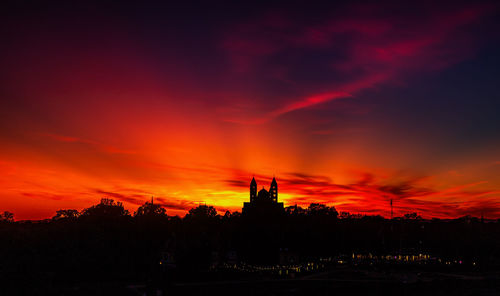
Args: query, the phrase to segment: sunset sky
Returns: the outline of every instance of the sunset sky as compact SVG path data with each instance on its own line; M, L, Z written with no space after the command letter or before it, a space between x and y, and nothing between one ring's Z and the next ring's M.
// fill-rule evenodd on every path
M109 5L99 1L68 1L57 4L15 1L0 13L2 44L0 51L0 211L12 211L17 220L51 218L58 209L82 209L97 203L105 196L121 202L132 212L153 196L166 207L168 215L181 215L201 202L214 206L221 212L240 210L244 201L249 201L249 182L254 175L260 187L268 187L274 174L279 184L279 200L287 205L321 202L352 213L390 216L389 200L393 198L395 215L416 212L426 218L451 218L469 215L500 219L500 6L495 2L428 1L388 1L377 5L358 2L269 1L265 3L208 1L203 4L156 4L152 3Z

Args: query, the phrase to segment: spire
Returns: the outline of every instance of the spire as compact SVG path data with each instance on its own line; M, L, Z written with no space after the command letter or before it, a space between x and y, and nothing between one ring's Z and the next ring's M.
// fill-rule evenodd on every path
M273 177L270 187L270 195L271 199L273 202L277 202L278 198L278 187L277 182L274 176Z
M251 182L250 185L250 202L253 202L257 196L257 183L254 177L253 177Z

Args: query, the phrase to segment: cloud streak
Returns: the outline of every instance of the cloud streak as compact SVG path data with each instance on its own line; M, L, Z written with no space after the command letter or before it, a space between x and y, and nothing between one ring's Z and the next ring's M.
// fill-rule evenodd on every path
M491 5L478 5L455 7L444 12L437 13L426 11L416 19L413 15L387 15L375 6L370 17L365 17L366 7L355 7L349 10L349 16L335 15L319 24L315 25L293 21L282 15L272 15L238 26L226 36L221 45L233 62L236 73L260 72L260 68L273 69L273 58L301 49L304 59L318 51L329 53L323 58L331 67L305 67L299 62L300 58L288 64L287 69L279 78L288 81L294 81L293 74L297 71L322 72L326 77L334 75L331 79L309 87L305 96L296 99L288 97L272 110L252 120L245 120L230 118L225 121L246 124L262 124L280 116L338 99L350 98L379 85L400 83L417 73L440 70L467 58L475 49L471 42L475 37L464 28L473 24L490 12ZM327 89L320 93L315 89Z
M65 143L69 143L82 144L87 145L102 152L110 154L135 154L135 151L121 149L113 146L101 143L96 141L74 137L52 134L45 133L40 135L59 142Z

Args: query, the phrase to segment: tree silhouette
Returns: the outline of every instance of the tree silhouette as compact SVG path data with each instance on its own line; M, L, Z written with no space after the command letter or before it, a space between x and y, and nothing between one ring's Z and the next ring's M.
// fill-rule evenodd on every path
M308 209L309 215L314 216L329 216L337 218L338 214L337 210L333 207L329 207L323 204L313 203L311 203Z
M124 209L122 202L115 202L114 200L106 198L102 198L100 203L84 210L80 216L87 217L93 217L110 218L115 217L130 216L128 210Z
M75 219L79 217L79 213L77 210L71 209L67 209L69 210L60 210L56 211L56 215L53 217L52 218L53 220L70 219Z
M296 215L294 216L306 215L307 213L307 211L301 207L296 205L292 206L289 206L285 208L285 213L289 215Z
M421 216L420 216L415 212L411 213L409 213L404 215L404 219L409 220L416 220L421 219Z
M351 219L355 218L355 215L351 214L351 213L346 211L342 211L340 214L340 219Z
M14 220L14 214L10 212L6 211L5 211L1 214L0 215L0 222L13 222Z
M137 211L135 212L134 216L137 217L167 217L166 211L162 206L158 204L154 204L153 202L146 202L146 203L139 207Z
M199 205L198 207L190 209L188 213L185 218L190 219L190 218L199 219L208 219L217 217L217 213L216 209L212 206L203 205Z
M223 218L223 219L227 220L230 219L232 215L230 211L227 210L224 215Z

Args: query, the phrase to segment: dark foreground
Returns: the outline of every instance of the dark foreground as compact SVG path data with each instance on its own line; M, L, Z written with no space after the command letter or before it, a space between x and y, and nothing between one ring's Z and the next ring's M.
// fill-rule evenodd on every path
M102 280L94 282L80 282L76 279L69 282L54 281L49 283L34 285L30 282L20 283L15 287L11 285L9 289L4 289L2 295L216 295L329 295L500 295L500 271L434 270L428 270L424 271L413 268L381 269L372 267L337 266L304 275L281 277L270 276L265 274L234 274L211 272L203 274L198 274L196 279L173 282L167 278L154 280L154 282L132 283Z
M40 221L13 221L12 216L3 214L4 221L0 221L0 295L235 295L454 295L500 295L500 220L487 220L471 217L448 220L424 220L413 214L391 219L375 216L339 215L334 208L312 203L309 208L289 207L278 215L246 215L228 212L223 216L218 215L214 208L202 205L193 209L183 218L166 216L164 209L153 203L146 203L132 216L120 204L104 198L101 203L79 212L75 210L61 210L51 219Z

